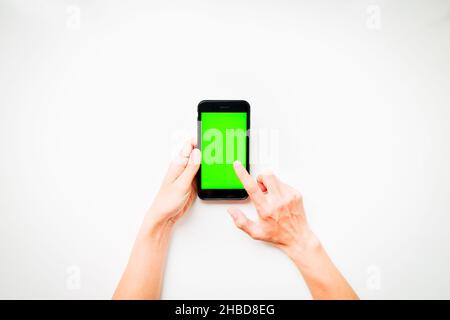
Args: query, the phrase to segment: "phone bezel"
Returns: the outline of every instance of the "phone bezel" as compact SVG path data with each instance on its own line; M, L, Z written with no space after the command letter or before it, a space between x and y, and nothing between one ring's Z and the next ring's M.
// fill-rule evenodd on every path
M246 168L249 173L250 171L250 143L249 139L250 129L250 104L244 100L203 100L198 105L197 114L197 145L200 150L202 150L201 141L201 116L202 112L247 112L246 146ZM247 199L248 195L245 189L201 189L201 166L198 171L196 179L197 185L197 192L200 199L207 200L242 200Z

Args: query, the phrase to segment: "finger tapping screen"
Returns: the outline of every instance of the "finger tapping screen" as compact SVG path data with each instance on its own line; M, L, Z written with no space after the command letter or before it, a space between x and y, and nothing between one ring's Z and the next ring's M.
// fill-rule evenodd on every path
M243 189L243 185L235 174L233 166L234 161L239 160L245 168L247 161L246 149L247 147L247 113L243 112L202 112L201 117L201 147L202 151L201 172L201 189Z

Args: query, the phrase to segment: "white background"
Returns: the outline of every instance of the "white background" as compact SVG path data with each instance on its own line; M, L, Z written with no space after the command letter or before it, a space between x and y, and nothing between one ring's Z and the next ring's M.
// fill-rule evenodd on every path
M450 2L445 0L351 1L200 1L0 0L0 298L110 298L126 264L135 235L163 175L178 137L195 133L197 103L203 99L247 99L252 107L252 127L278 133L278 143L269 146L273 159L255 167L254 173L269 165L285 180L303 193L310 223L333 259L362 298L450 298ZM293 264L277 249L252 240L234 227L226 211L227 203L207 203L197 200L188 214L177 225L171 245L162 298L310 298L309 293ZM249 203L240 206L250 214L254 213ZM260 147L269 145L263 138Z

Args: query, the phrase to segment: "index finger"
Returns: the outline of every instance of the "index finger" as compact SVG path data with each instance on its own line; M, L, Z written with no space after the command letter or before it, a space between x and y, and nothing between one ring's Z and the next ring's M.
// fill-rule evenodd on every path
M263 203L265 198L257 183L251 176L239 161L235 161L233 165L236 174L242 183L250 198L255 204L255 205L259 205Z

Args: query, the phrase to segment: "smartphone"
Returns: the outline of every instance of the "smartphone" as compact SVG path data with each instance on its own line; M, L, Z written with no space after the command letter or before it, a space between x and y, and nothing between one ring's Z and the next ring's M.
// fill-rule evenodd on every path
M236 160L240 161L245 168L250 172L249 155L250 110L250 104L243 100L203 100L198 105L198 119L197 126L198 130L197 139L197 144L202 154L202 158L200 168L197 175L197 185L199 198L206 200L211 199L246 199L248 195L239 179L234 171L233 164Z

